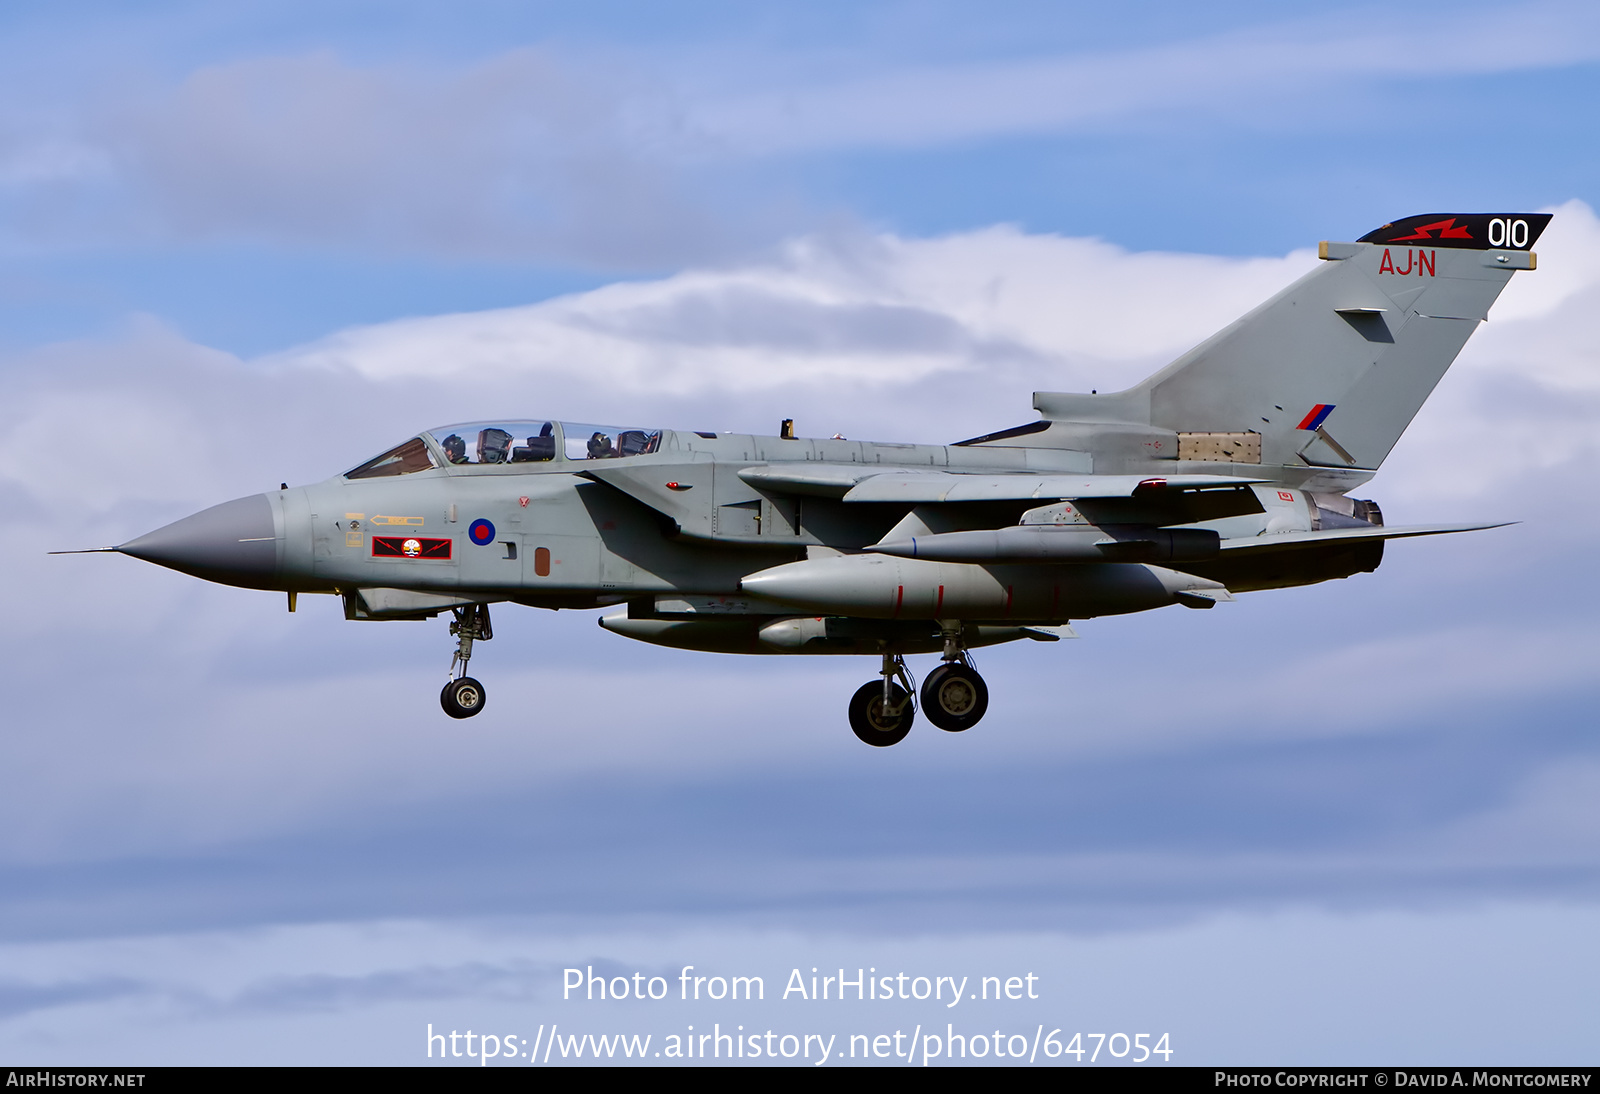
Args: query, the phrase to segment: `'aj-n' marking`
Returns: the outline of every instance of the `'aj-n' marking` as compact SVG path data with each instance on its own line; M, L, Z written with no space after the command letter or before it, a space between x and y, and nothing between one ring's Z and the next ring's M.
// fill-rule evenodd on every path
M1405 275L1413 273L1413 251L1407 248L1405 268L1397 268L1391 255L1390 249L1385 248L1378 272ZM1420 277L1425 271L1428 277L1436 276L1436 268L1437 252L1418 250L1415 254L1415 273Z

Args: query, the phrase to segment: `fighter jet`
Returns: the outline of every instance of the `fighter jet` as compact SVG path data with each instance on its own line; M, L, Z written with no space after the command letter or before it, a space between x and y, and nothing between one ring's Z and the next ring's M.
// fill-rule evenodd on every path
M219 583L285 593L292 612L300 594L333 594L350 620L428 620L448 613L456 644L440 704L455 719L480 714L487 692L467 671L476 644L491 638L490 604L607 611L597 622L611 633L663 646L735 654L875 656L881 668L848 702L849 726L869 746L895 745L910 732L918 703L906 657L938 654L920 689L921 710L940 730L963 732L983 719L989 694L967 651L1005 642L1070 638L1072 621L1174 606L1209 610L1238 593L1311 584L1377 569L1387 540L1495 527L1485 523L1385 526L1378 504L1348 494L1372 477L1515 271L1535 269L1534 246L1549 214L1428 214L1391 222L1351 243L1322 242L1320 266L1138 385L1112 394L1034 393L1036 420L943 446L800 438L787 420L776 437L505 417L428 429L326 481L231 500L109 549Z

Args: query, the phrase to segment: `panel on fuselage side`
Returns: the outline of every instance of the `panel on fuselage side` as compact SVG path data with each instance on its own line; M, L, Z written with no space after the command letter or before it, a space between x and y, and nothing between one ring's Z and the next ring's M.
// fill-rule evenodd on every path
M600 582L598 538L592 535L570 535L532 531L523 537L522 554L522 586L531 591L549 591L595 590Z
M522 585L524 572L522 535L505 530L507 523L504 519L497 524L485 517L476 517L467 526L467 534L460 538L460 583L463 588L498 589L513 589ZM493 526L493 534L482 542L473 530L481 519Z
M423 472L403 480L383 480L352 483L334 481L306 489L311 510L312 574L340 584L405 588L453 588L459 583L460 527L449 521L447 499L451 491L450 480L440 472Z
M543 470L508 473L499 465L484 467L469 466L455 469L433 508L443 514L443 525L454 536L460 587L501 593L519 588L524 583L528 530L550 527L560 529L575 478L569 474Z
M776 541L770 551L760 542L725 547L710 541L669 537L671 526L656 509L604 484L593 483L580 486L575 495L582 508L570 519L585 522L595 530L598 562L598 585L619 590L670 591L722 594L737 592L739 579L749 573L798 558L793 542Z
M591 593L598 583L597 538L581 506L576 504L575 487L587 482L552 465L532 465L527 471L509 472L504 467L464 468L450 479L448 504L443 509L456 519L448 525L456 534L462 586L490 591L504 591L530 587L567 590L579 587ZM536 567L546 572L535 577Z

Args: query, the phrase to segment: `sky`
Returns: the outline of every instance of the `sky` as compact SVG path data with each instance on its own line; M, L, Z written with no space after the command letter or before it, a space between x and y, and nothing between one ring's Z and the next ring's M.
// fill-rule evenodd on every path
M735 1064L1108 1063L1125 1067L1165 1033L1173 1064L1562 1064L1594 1061L1600 912L1600 645L1587 472L1600 454L1600 14L1584 3L1329 4L483 3L11 4L0 17L0 547L8 605L0 633L0 1060L21 1065L593 1063L568 1037L773 1031L778 1053ZM435 703L452 648L443 622L352 624L332 599L231 590L118 556L45 554L121 542L222 500L337 474L421 429L461 419L549 417L716 429L943 443L1030 421L1033 390L1112 390L1136 382L1316 265L1315 247L1417 212L1554 211L1534 272L1517 276L1373 482L1359 489L1394 523L1505 520L1510 528L1391 545L1378 572L1219 606L1080 622L1078 640L979 651L992 702L983 725L957 737L921 725L895 749L866 750L847 731L844 702L876 666L847 658L731 658L641 646L596 628L593 613L503 608L472 666L490 694L482 716L452 723ZM809 999L812 970L985 982L1032 976L1017 999ZM664 1000L562 998L570 968L667 984ZM682 976L761 976L763 1000L680 999ZM432 1032L471 1030L497 1053L445 1057ZM915 1030L918 1057L865 1057L871 1037ZM952 1034L989 1039L955 1061Z

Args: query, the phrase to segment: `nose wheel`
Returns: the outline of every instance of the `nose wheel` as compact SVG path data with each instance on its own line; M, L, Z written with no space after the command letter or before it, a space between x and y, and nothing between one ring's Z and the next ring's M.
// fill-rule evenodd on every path
M475 716L482 710L486 700L486 691L479 681L466 675L474 641L487 641L493 637L488 605L476 604L452 609L454 620L450 626L450 633L457 637L457 647L453 654L450 669L451 678L441 691L440 700L444 712L452 718L463 719Z
M441 705L445 712L453 718L462 719L474 716L481 711L485 700L485 692L480 682L470 677L461 677L446 684L440 695Z

